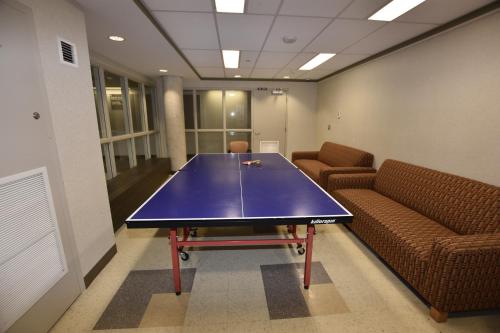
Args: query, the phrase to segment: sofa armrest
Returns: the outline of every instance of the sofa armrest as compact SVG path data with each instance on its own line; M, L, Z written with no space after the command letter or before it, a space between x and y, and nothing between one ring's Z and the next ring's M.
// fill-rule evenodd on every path
M299 151L295 152L292 152L292 162L299 159L303 159L316 160L318 159L319 151Z
M500 307L500 233L492 233L494 234L465 235L437 238L434 242L424 285L424 295L434 308L440 311L447 312Z
M319 180L319 184L325 189L327 189L329 176L333 174L339 174L370 173L374 173L377 171L376 170L370 167L328 167L330 168L323 169L320 171Z
M329 193L331 193L336 190L343 189L355 188L368 189L372 189L375 180L376 174L374 173L355 173L353 174L333 174L328 177L328 184L327 189Z

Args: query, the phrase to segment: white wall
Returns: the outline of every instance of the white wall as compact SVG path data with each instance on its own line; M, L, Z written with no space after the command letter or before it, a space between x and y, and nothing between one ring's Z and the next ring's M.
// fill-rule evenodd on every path
M362 149L374 154L377 168L387 158L397 159L498 185L500 184L500 12L496 12L419 43L352 69L319 83L318 90L318 117L317 121L318 143L328 140ZM327 125L332 124L332 129L328 132ZM336 119L340 111L341 117Z
M184 83L184 89L235 89L254 90L259 87L288 89L288 121L287 144L287 150L286 155L290 158L292 151L305 150L315 150L319 149L316 132L316 110L317 84L312 82L294 82L272 81L214 81L186 80Z
M22 0L27 6L31 7L33 11L45 85L47 93L52 122L67 202L82 272L85 275L115 243L100 147L92 87L89 57L84 18L83 12L75 6L63 0L42 1L30 0ZM61 64L59 60L57 40L59 36L76 44L79 66L76 68Z

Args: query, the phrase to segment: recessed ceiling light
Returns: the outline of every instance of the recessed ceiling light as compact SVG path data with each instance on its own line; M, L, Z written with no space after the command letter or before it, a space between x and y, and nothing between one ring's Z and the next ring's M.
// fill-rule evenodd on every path
M288 79L291 77L288 75L283 76L284 79Z
M124 37L113 35L112 35L108 37L110 40L120 42L124 41L125 39Z
M284 36L283 35L282 40L285 44L292 44L296 42L297 41L297 37L295 36Z
M391 21L424 2L426 0L394 0L388 4L371 16L368 20L387 21Z
M169 71L166 69L159 69L159 71L165 73Z
M234 78L241 78L241 75L234 75Z
M225 68L238 68L239 64L239 57L240 51L236 50L222 50L224 65Z
M216 11L220 13L244 13L245 1L246 0L215 0Z
M320 53L310 60L305 64L301 67L300 66L299 70L311 70L315 68L328 60L334 56L336 55L332 53Z

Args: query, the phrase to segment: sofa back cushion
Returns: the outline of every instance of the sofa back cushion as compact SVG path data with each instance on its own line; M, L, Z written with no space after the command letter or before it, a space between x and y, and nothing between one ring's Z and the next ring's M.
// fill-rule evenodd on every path
M374 189L378 192L436 221L457 233L464 235L469 234L500 232L500 188L473 180L393 160L386 160L377 172L374 185Z
M331 166L340 167L360 166L371 167L373 162L373 155L369 153L353 148L337 144L330 142L324 142L319 152L318 156L318 160L322 162Z

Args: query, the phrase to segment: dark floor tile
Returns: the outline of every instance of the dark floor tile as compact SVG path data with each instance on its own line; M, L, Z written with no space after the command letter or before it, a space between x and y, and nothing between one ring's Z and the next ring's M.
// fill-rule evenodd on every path
M311 285L316 284L326 284L333 283L333 282L326 271L321 263L322 262L312 262L311 265L311 278L310 283ZM295 263L296 268L299 269L303 277L303 272L305 264L303 263Z
M166 270L141 270L131 271L120 287L94 327L95 330L104 329L137 328L141 321L151 298L152 294L167 293L175 293L171 269ZM195 268L181 269L182 291L187 292L191 291L196 270Z
M302 293L302 287L299 278L297 269L294 264L280 264L276 265L260 265L264 286L270 319L280 319L304 317L310 317L310 313Z

